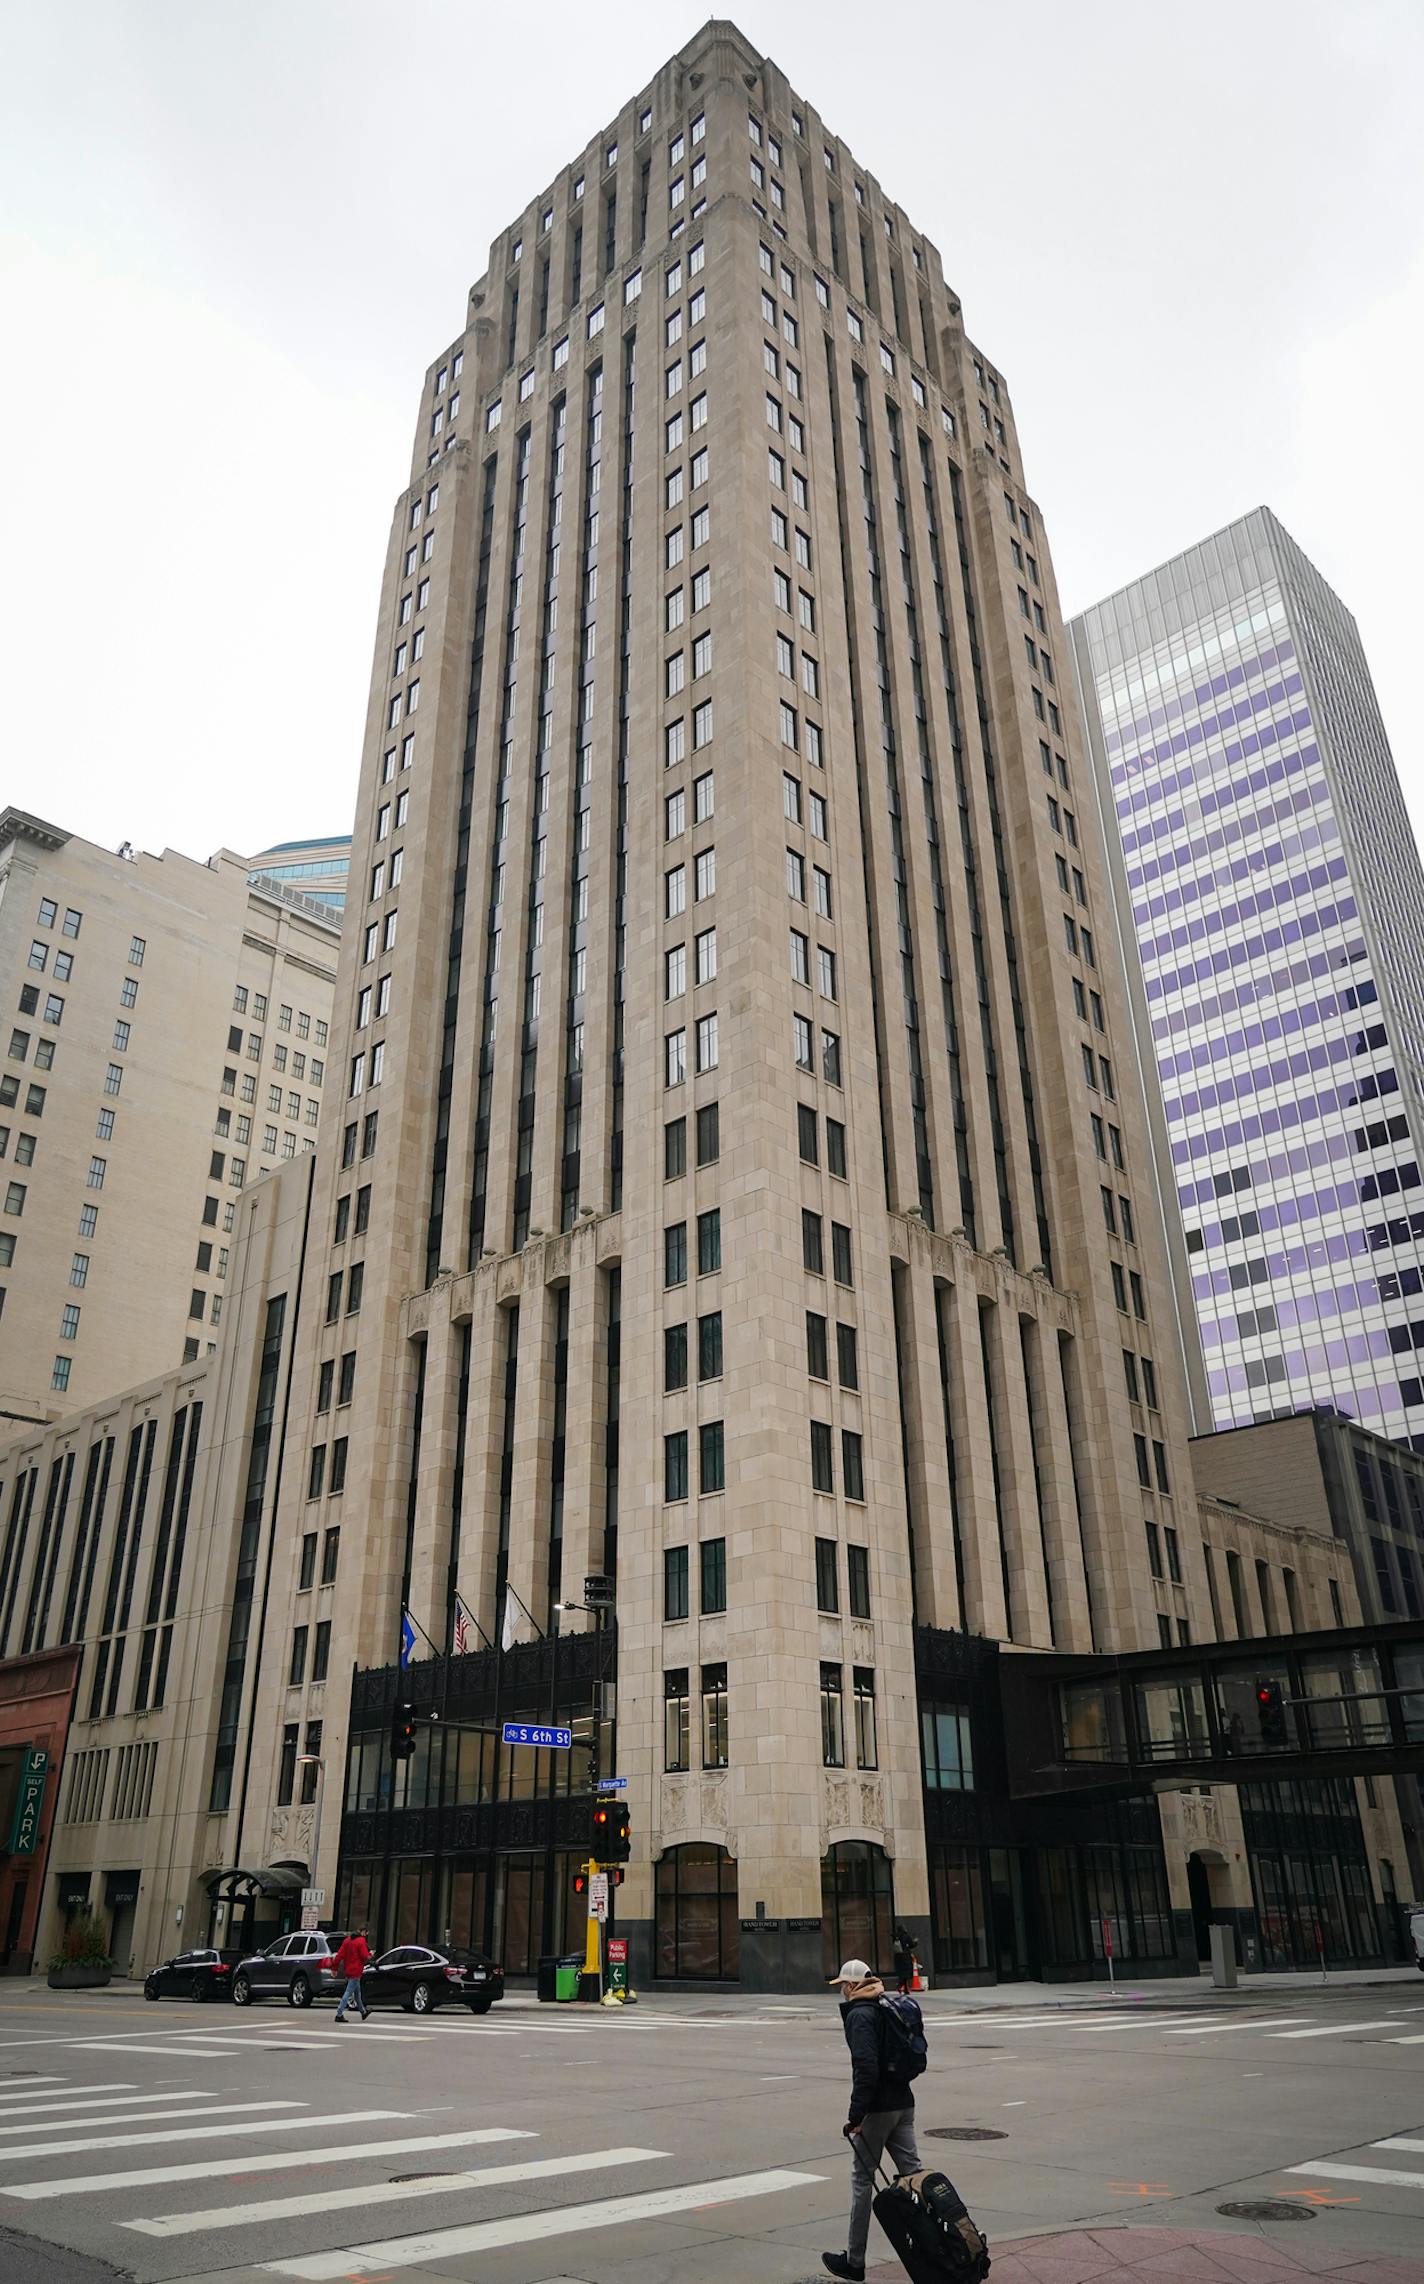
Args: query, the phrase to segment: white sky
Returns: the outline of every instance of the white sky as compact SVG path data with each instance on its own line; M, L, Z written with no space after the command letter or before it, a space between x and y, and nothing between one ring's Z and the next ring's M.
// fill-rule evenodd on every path
M486 6L463 0L0 0L0 610L10 631L4 800L17 801L96 841L209 852L349 828L388 518L404 479L424 366L456 329L491 238L695 29L698 11L643 4ZM1421 507L1420 379L1424 353L1424 9L1404 0L977 0L976 6L747 0L735 17L939 245L971 332L1006 373L1068 610L1080 608L1260 502L1272 506L1358 616L1414 816L1424 820L1424 759L1404 680L1421 638L1406 544Z

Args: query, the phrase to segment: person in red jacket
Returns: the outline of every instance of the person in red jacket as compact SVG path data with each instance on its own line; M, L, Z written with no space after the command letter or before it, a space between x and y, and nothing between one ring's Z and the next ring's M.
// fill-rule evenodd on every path
M338 2024L344 2022L347 2005L354 2006L364 2021L370 2012L365 2004L361 1984L361 1977L372 1956L367 1940L367 1928L363 1926L343 1940L333 1962L338 1972L346 1978L345 1988L334 2018Z

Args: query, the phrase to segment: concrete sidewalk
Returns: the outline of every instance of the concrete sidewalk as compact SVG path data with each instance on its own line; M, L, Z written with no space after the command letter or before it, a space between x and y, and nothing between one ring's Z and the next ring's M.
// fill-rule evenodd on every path
M1288 2234L1279 2226L1247 2234L1155 2228L1110 2227L1052 2232L991 2246L993 2284L1146 2284L1289 2284L1290 2277L1328 2277L1336 2284L1424 2284L1424 2261L1347 2249L1323 2236L1300 2241L1308 2232L1293 2228ZM904 2284L905 2272L897 2261L867 2269L868 2284Z

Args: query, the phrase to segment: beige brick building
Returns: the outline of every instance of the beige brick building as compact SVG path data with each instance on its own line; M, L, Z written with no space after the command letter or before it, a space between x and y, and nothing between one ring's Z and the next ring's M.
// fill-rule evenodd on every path
M204 865L176 853L109 852L13 807L0 814L0 988L6 996L0 1092L0 1414L50 1418L212 1352L223 1311L237 1204L246 1181L315 1146L324 1087L340 916L280 883L249 879L249 863L224 849Z
M456 1594L491 1639L586 1625L557 1613L594 1573L616 1577L616 1762L633 1812L634 1856L617 1907L639 1974L804 1984L847 1950L883 1954L893 1910L937 1961L964 1972L1092 1971L1093 1879L1117 1884L1132 1958L1176 1956L1154 1809L1035 1841L972 1768L982 1644L1110 1650L1205 1637L1212 1620L1142 1101L1050 555L1000 372L970 336L935 247L772 62L713 21L507 224L423 383L411 469L388 545L334 1022L336 1105L318 1168L312 1239L325 1305L303 1322L272 1593L294 1629L293 1657L266 1662L251 1785L270 1805L269 1850L287 1826L284 1771L317 1701L294 1640L309 1620L301 1548L339 1527L342 1562L329 1599L333 1670L392 1666L404 1604L441 1651L455 1646ZM351 1720L321 1704L327 1763L347 1805L323 1826L320 1881L384 1938L490 1942L516 1972L565 1941L597 1664L587 1639L413 1671L405 1689L444 1720L394 1769L385 1746L395 1674L358 1677ZM573 1759L496 1742L502 1710L571 1720Z

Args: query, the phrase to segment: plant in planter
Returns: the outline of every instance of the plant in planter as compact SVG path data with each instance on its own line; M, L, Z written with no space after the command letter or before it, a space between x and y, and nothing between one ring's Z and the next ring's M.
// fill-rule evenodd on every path
M51 1988L86 1989L108 1985L112 1969L102 1922L90 1908L75 1913L66 1926L57 1952L49 1962L47 1981Z

